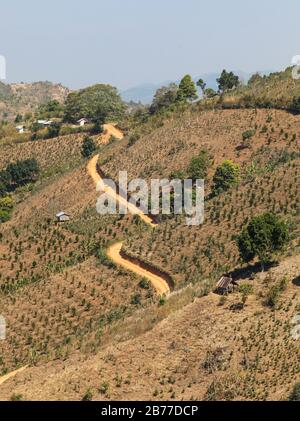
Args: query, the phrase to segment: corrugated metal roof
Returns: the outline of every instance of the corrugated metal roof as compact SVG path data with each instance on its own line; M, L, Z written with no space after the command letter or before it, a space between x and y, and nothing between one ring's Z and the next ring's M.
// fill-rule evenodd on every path
M69 216L67 213L63 212L58 212L60 213L56 214L56 217L59 218L63 216Z
M232 280L230 277L222 276L220 280L219 280L217 284L217 288L226 288L231 284Z

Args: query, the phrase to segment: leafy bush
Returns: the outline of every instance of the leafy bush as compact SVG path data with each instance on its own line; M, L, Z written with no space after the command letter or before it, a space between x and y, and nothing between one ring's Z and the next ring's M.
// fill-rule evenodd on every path
M255 130L249 130L245 131L242 135L244 141L249 139L253 137L255 134Z
M9 196L7 196L0 199L0 223L3 223L8 221L11 217L11 215L14 205L12 198Z
M62 104L58 103L60 102L56 100L52 100L44 104L42 104L38 109L37 114L36 114L38 119L43 119L58 118L62 116L64 108Z
M92 401L93 397L93 395L90 389L88 389L84 395L82 399L82 401Z
M37 180L39 173L39 167L37 161L34 159L27 159L29 160L17 161L16 163L12 163L7 166L5 170L0 173L0 179L1 191L8 191L13 190L18 187L26 184L30 182L34 182Z
M239 180L240 169L239 165L236 164L229 160L225 160L217 169L213 178L213 193L216 195L224 191L229 190L233 186L237 184Z
M59 137L60 133L61 125L60 124L55 124L57 123L50 125L47 129L46 139L50 139L54 138Z
M3 210L0 209L0 223L4 223L10 220L11 216L10 212Z
M262 264L269 262L274 252L281 251L289 239L289 229L287 223L272 213L267 213L254 218L242 231L237 239L237 243L240 253L240 255L244 262L249 262L257 256L260 260Z
M148 290L149 288L150 290L150 282L145 278L143 278L140 282L139 284L140 288Z
M95 143L92 138L88 137L85 137L85 138L82 145L81 153L84 158L89 158L94 152L97 148Z
M211 163L209 154L207 150L202 150L198 156L192 158L188 169L189 175L190 178L194 181L198 179L206 179L208 170Z

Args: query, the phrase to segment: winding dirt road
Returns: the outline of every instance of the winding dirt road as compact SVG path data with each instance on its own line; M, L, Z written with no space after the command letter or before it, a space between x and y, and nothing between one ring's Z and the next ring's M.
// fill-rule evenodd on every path
M123 244L122 242L115 244L110 247L107 252L108 257L116 264L125 268L126 269L131 271L142 277L143 277L149 280L160 296L164 295L168 295L171 291L169 286L166 280L161 277L138 265L123 257L122 258L121 252Z
M150 281L159 295L170 294L170 288L168 282L163 277L159 276L121 256L121 251L123 243L117 243L110 247L107 252L108 256L115 264L123 267ZM150 217L142 212L142 211L132 204L128 203L126 199L117 194L112 188L106 185L97 170L97 164L99 159L99 155L95 155L88 163L87 168L88 173L91 177L96 185L98 192L104 192L109 196L115 199L119 204L126 205L128 210L133 214L137 214L143 221L153 228L157 226ZM104 136L108 136L108 138L112 135L120 139L123 138L123 134L111 125L106 125L106 132ZM115 129L117 132L118 136L115 136Z
M128 203L126 199L120 196L110 187L105 185L100 175L97 170L97 164L99 159L99 155L95 155L89 162L87 168L88 173L94 181L97 187L97 192L105 192L109 196L115 199L118 203L122 205L127 206L127 208L130 213L139 215L142 220L149 225L154 228L156 226L153 221L149 216L144 214L142 211L132 204Z
M122 132L114 126L111 124L104 124L103 127L104 132L101 137L101 140L103 144L107 144L108 143L111 136L115 137L115 138L120 140L123 139L124 136Z

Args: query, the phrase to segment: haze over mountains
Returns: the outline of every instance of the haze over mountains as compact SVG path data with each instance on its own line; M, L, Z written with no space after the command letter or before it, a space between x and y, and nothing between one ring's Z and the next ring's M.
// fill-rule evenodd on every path
M129 102L131 101L136 102L140 102L146 105L151 103L155 94L156 90L163 86L166 86L173 82L177 84L181 81L177 80L174 81L170 80L159 83L146 83L121 91L121 95L124 101ZM214 72L203 74L193 78L195 82L201 78L207 83L207 87L216 90L218 89L216 79L219 77L220 73ZM244 71L239 70L233 72L239 76L241 81L246 83L254 72L249 73ZM258 72L263 75L271 73L271 70L267 70L267 71Z
M57 100L62 103L72 90L67 87L47 81L39 81L31 83L14 83L8 84L0 81L0 114L2 114L2 118L6 118L10 119L14 114L19 113L33 112L39 105L44 104L51 100ZM163 86L167 86L171 83L179 84L180 80L170 80L159 83L144 83L125 90L120 90L120 95L125 102L131 102L141 103L145 105L151 104L156 91ZM208 88L218 89L216 80L221 74L216 72L212 72L192 78L195 82L201 78L206 82ZM238 75L242 83L246 83L249 79L252 73L248 73L243 71L235 71L234 73ZM263 71L259 74L265 75L271 73L271 71ZM101 83L101 80L97 82Z

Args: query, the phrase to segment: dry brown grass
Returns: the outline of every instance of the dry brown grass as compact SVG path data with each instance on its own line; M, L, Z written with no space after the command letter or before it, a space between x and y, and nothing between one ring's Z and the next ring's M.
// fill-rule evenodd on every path
M213 294L200 298L196 298L194 302L172 314L145 334L122 343L116 338L118 345L105 346L96 356L87 359L79 354L71 356L69 360L54 362L31 368L2 386L0 393L1 399L9 399L12 393L22 394L23 399L68 400L80 400L89 388L94 400L175 400L210 399L233 400L237 399L250 400L275 400L287 397L294 383L299 380L299 348L290 335L290 320L299 307L299 288L291 283L291 279L298 273L299 257L289 259L279 267L252 282L255 290L243 310L237 311L230 310L233 304L240 302L240 296L237 292L229 297L224 305L219 305L220 298ZM283 276L288 276L288 287L281 297L276 312L263 306L263 296L268 288ZM137 315L140 325L144 321Z
M126 140L110 144L100 149L100 162L104 171L116 178L119 170L128 170L130 177L141 176L146 178L168 176L175 170L186 170L191 158L206 146L215 159L209 174L209 181L217 165L227 158L241 164L243 180L237 188L206 203L206 223L200 227L186 227L182 219L163 220L156 230L150 230L134 218L100 217L95 211L96 191L80 156L81 136L71 136L58 139L1 147L0 152L1 167L11 160L36 156L43 170L43 177L31 192L18 192L15 197L17 204L12 220L0 227L1 234L0 255L1 285L12 285L12 292L0 295L0 311L8 319L8 339L0 345L3 372L27 363L37 365L0 387L0 397L8 400L13 393L23 394L24 399L81 399L90 388L94 399L200 399L204 398L235 399L272 399L285 397L293 382L299 379L299 350L289 336L289 320L299 307L299 289L289 282L299 275L299 239L297 231L299 223L299 158L293 160L291 153L299 151L300 119L284 112L271 110L201 111L191 108L180 117L171 116L160 126L129 148ZM282 256L280 266L254 282L254 293L241 311L234 311L232 305L241 303L240 293L233 294L222 307L219 298L213 294L206 295L221 271L239 267L238 254L233 238L248 217L267 210L273 211L291 220L294 225L294 238L287 253L290 257ZM99 243L105 248L113 241L125 241L131 253L172 274L178 289L166 303L158 301L152 290L143 290L139 285L140 280L125 271L99 263L89 252L91 244ZM282 295L276 311L272 311L263 304L269 287L286 276L290 286ZM237 151L243 132L255 127L257 131L248 149ZM59 227L54 223L54 214L60 210L68 211L73 218L70 223ZM204 364L215 355L225 371L206 369L216 364ZM251 180L245 176L254 160L256 164ZM286 158L284 163L278 161L283 152ZM57 167L63 168L55 175Z

